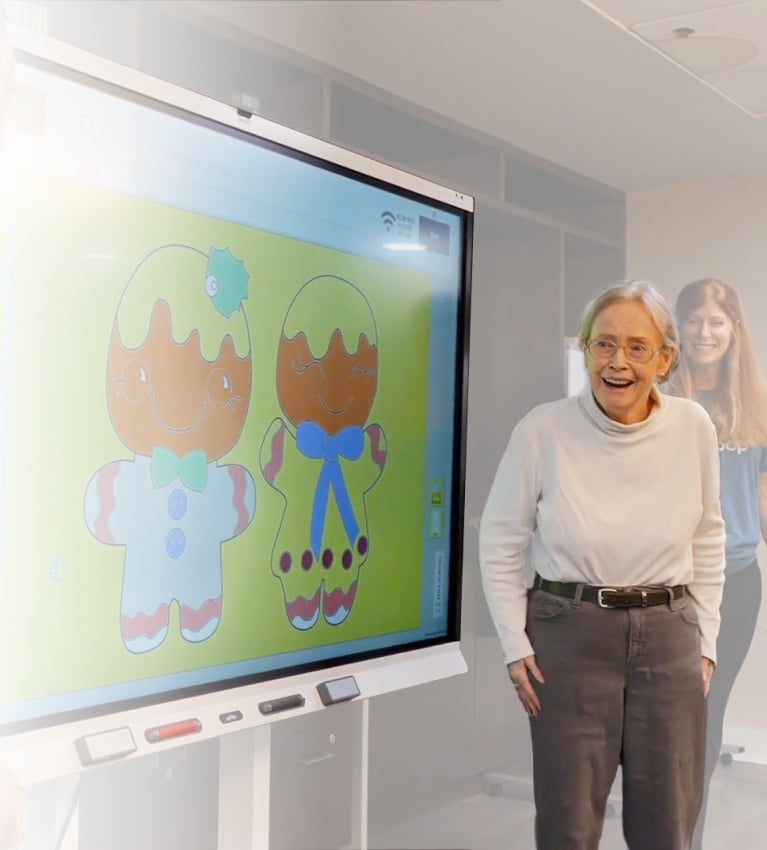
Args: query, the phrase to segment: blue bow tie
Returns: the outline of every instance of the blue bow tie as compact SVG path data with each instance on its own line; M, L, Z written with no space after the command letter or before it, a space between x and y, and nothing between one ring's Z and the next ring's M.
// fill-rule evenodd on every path
M318 478L313 501L311 521L311 543L315 558L319 557L324 529L330 489L332 486L339 511L349 543L353 544L359 534L359 525L355 516L339 460L339 456L349 460L357 460L364 450L365 438L363 429L358 426L347 426L335 435L330 435L316 422L306 421L299 424L296 434L296 441L299 451L307 457L324 461Z

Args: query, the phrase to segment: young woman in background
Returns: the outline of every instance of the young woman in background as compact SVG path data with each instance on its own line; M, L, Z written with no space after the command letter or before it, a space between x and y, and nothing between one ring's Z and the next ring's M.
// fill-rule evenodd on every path
M676 314L681 336L682 356L668 387L672 394L697 400L708 412L717 430L721 468L720 499L726 530L726 575L717 648L718 659L709 694L704 797L692 846L692 850L700 850L711 778L720 755L726 706L736 678L746 656L755 631L762 594L760 569L757 560L757 548L762 537L767 538L767 391L744 320L740 298L733 288L717 279L702 279L686 285L677 297Z

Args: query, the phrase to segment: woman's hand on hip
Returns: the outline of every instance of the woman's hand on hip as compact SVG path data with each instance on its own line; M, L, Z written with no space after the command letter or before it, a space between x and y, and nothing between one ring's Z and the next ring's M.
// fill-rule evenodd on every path
M702 655L701 660L702 673L704 685L704 694L707 696L709 692L711 680L715 666L713 661L707 657L703 656Z
M519 699L528 715L537 716L540 711L540 701L530 681L530 674L540 683L544 684L544 678L537 664L535 655L531 655L507 664L507 671Z

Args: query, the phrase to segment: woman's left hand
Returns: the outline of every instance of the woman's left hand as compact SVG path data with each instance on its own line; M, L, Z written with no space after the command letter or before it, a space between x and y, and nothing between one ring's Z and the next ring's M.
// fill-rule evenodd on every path
M702 655L701 660L702 673L704 685L704 695L708 696L712 676L714 669L714 662L710 659Z

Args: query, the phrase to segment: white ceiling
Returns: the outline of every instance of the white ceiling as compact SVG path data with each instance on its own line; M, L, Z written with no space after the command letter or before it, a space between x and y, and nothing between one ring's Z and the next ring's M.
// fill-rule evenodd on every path
M708 34L722 32L764 42L753 65L726 75L751 74L767 63L767 1L728 2L709 0L354 0L187 0L187 5L364 80L404 98L602 182L626 190L767 174L767 121L751 115L715 90L713 79L701 80L654 49L638 33L650 39L706 15ZM767 76L764 83L740 79L741 90L760 93L767 104Z
M742 0L738 2L707 2L699 0L693 9L693 2L666 3L661 17L649 18L647 4L631 0L585 0L589 5L611 16L618 27L624 26L663 52L671 52L682 65L696 73L713 89L755 117L767 119L767 2L763 0ZM727 41L737 43L754 53L741 58L737 65L717 70L709 66L718 49L727 51ZM673 33L685 28L692 32L687 39L675 38ZM711 70L705 70L707 63Z

